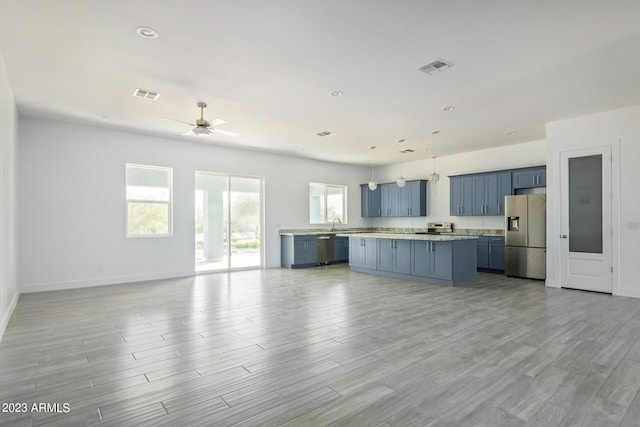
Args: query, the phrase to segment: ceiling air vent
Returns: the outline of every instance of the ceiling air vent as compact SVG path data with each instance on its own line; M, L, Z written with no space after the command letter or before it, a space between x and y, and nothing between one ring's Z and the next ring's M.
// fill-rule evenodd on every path
M134 91L133 96L153 100L157 100L160 95L159 93L150 91L148 90L138 88Z
M442 59L435 60L431 63L419 68L419 70L424 72L430 75L433 75L451 68L455 65L451 63Z
M316 134L316 135L321 137L332 136L336 134L329 131L324 131Z
M399 151L399 153L405 154L409 153L413 153L415 150L410 149L406 149L406 150Z

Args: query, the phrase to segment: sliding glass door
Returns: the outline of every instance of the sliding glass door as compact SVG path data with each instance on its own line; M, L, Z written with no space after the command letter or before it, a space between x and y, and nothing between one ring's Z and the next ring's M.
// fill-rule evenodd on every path
M260 268L263 264L262 237L262 178L234 176L203 172L195 172L195 262L196 272L223 271L238 269Z

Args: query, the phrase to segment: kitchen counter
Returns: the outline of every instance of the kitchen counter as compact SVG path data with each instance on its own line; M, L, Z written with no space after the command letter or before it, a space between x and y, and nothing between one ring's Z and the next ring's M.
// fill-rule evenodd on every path
M444 241L467 240L477 240L480 236L445 234L438 235L432 234L399 233L391 233L377 232L369 233L365 232L352 234L350 233L338 232L336 236L350 237L355 236L359 238L389 239L398 240L408 240L431 241Z

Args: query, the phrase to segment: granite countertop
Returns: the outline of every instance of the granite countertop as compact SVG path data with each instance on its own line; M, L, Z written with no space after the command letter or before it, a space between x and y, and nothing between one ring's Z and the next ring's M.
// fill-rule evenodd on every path
M425 234L399 233L379 233L375 232L371 233L345 233L341 232L336 235L346 237L356 236L363 238L389 239L400 240L414 240L437 241L469 240L478 239L479 236L475 235L459 235L445 234L441 235Z
M330 229L283 229L279 231L279 235L297 236L331 234L335 235L360 234L367 233L393 235L407 235L416 236L415 232L426 232L427 228L355 228L351 229L338 227L335 232ZM448 237L471 237L476 238L480 236L495 237L500 237L504 236L503 230L495 229L454 229L454 232ZM428 236L434 237L433 234Z

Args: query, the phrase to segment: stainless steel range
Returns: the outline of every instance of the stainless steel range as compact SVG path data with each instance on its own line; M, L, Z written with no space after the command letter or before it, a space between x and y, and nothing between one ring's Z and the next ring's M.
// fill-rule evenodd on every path
M427 232L420 232L416 234L432 234L436 235L449 234L453 233L453 223L449 222L428 222L427 225Z

